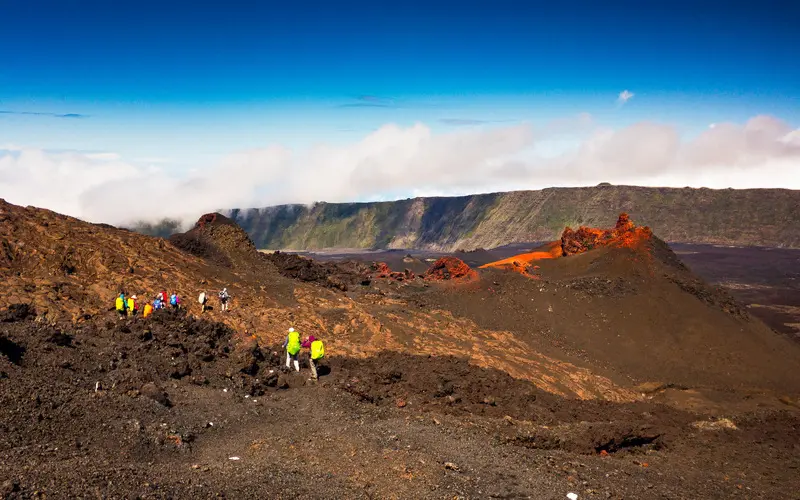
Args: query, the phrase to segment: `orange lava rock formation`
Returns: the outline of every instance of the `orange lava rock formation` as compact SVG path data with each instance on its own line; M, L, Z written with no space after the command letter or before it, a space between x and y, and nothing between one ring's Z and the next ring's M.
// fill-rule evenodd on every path
M581 226L576 231L567 226L562 234L562 238L533 251L482 265L481 269L493 268L513 271L528 277L537 278L534 272L539 267L533 264L541 260L555 259L564 256L579 254L598 247L609 246L635 248L652 237L652 232L649 227L638 227L634 225L627 213L621 213L615 226L611 229L600 229Z
M636 248L642 243L651 239L652 235L651 229L646 226L638 227L634 225L627 213L621 213L614 228L610 229L600 229L581 226L576 231L567 226L562 234L561 243L562 252L564 256L579 254L597 248L605 246L612 246L630 248Z
M555 241L544 246L537 250L486 264L480 267L482 269L491 268L495 268L514 271L529 277L537 277L531 272L539 268L532 263L541 260L554 259L562 256L561 241Z
M478 278L477 272L469 267L463 260L451 256L447 256L439 259L424 273L423 278L427 280L434 281L454 280L461 281L472 281Z

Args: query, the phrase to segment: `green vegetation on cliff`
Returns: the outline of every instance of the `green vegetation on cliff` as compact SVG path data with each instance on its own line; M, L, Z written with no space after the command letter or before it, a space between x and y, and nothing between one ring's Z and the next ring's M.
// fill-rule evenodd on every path
M558 238L565 227L583 225L611 227L621 211L628 212L637 224L650 226L659 237L671 242L788 247L800 247L800 191L778 189L722 190L684 188L655 188L604 185L584 188L560 188L454 197L419 198L389 202L359 203L318 203L311 206L287 205L260 209L232 210L230 216L248 232L259 249L316 250L326 248L411 248L450 251L457 249L489 248L516 242L548 241Z

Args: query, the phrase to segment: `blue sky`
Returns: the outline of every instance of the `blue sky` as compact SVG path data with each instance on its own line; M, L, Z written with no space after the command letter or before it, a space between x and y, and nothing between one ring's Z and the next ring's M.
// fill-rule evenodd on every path
M464 129L494 130L528 124L537 138L554 123L589 114L596 129L621 129L643 121L669 124L683 138L699 134L714 122L745 123L754 116L770 115L792 129L800 127L800 65L795 62L800 40L800 3L789 1L556 2L514 1L470 2L307 2L232 1L214 3L174 1L0 0L0 155L26 148L57 154L67 150L87 154L110 153L134 168L161 168L164 175L182 177L197 169L217 168L231 154L278 145L302 153L321 144L344 148L362 143L383 126L424 124L431 134L459 134ZM578 128L559 143L579 147L590 132ZM442 183L398 190L405 193L449 191ZM387 190L346 193L360 199L381 197ZM515 149L485 161L526 155ZM616 98L625 89L634 95L623 104ZM326 166L324 158L318 168L348 168L342 163ZM553 182L580 183L580 179L553 178ZM0 190L13 187L0 176ZM256 199L264 203L289 200Z

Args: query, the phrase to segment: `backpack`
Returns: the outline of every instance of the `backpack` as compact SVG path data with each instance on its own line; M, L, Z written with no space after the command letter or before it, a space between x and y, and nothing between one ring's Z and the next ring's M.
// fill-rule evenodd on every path
M173 294L170 298L170 304L174 306L178 304L177 294Z
M115 307L117 311L124 311L126 307L124 299L120 296L121 297L117 297L115 303Z
M323 342L319 340L316 340L311 343L311 360L317 360L323 358L325 354L324 346Z
M300 334L296 331L288 333L287 345L286 349L289 354L293 356L297 354L301 349Z
M198 301L201 304L205 303L206 299L206 294L203 292L199 294Z

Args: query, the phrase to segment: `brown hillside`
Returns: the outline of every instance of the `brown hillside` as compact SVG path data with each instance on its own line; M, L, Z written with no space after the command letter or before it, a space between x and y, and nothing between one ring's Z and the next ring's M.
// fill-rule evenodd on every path
M28 301L46 323L64 319L74 322L106 317L119 290L148 299L160 289L180 292L191 314L199 313L195 298L203 290L213 295L226 286L234 297L232 311L226 315L213 309L208 315L268 344L280 340L289 324L327 339L333 352L361 356L387 349L417 353L468 355L476 365L501 368L514 376L530 379L546 391L583 397L632 398L626 380L670 379L684 385L798 390L783 374L800 369L796 346L784 343L727 296L712 289L688 272L673 253L657 238L646 239L646 246L603 248L567 258L541 261L538 273L545 282L518 283L503 271L486 270L493 278L473 282L474 272L465 265L439 266L450 275L462 275L473 283L459 289L430 287L421 282L371 282L364 279L365 266L322 263L296 256L258 253L243 230L219 214L204 215L190 232L174 239L186 252L167 241L117 229L93 225L44 210L18 207L2 202L2 234L6 292L0 299L0 308Z
M289 325L326 339L332 352L360 356L386 349L418 353L467 355L480 366L501 366L512 375L532 380L545 390L589 398L632 399L633 394L588 370L531 352L509 332L483 328L443 311L409 310L391 284L381 284L389 290L361 285L363 278L357 270L348 271L342 266L310 262L315 278L310 280L293 272L295 259L255 252L242 230L222 218L205 216L185 237L175 239L187 249L206 258L183 251L168 241L114 228L103 228L45 210L19 207L3 202L1 240L12 265L0 270L7 283L7 294L0 297L0 310L16 303L31 303L41 318L48 322L63 320L78 322L107 317L120 290L150 299L160 289L179 292L192 315L200 312L195 297L203 290L213 295L226 286L233 297L232 310L228 315L214 309L206 317L222 321L243 333L255 335L267 345L282 340ZM341 289L342 275L357 286L344 295ZM528 361L508 363L508 356ZM276 267L275 260L285 263ZM428 337L423 343L420 335Z
M456 283L434 279L364 279L365 263L321 263L290 254L259 254L240 229L219 215L204 216L188 234L166 241L0 201L0 401L0 467L4 497L277 498L551 498L576 490L583 497L667 498L756 496L777 497L800 489L798 446L798 346L778 337L725 296L692 275L665 243L654 236L634 245L606 245L562 258L541 260L536 281L501 268L474 270L455 257L436 264L429 276L470 278ZM284 370L281 343L288 325L325 340L327 353L318 383L307 380L308 371L297 374ZM184 295L186 309L118 320L111 308L120 289L147 298L162 288ZM202 313L194 298L202 289L212 294L226 286L233 296L231 311Z

